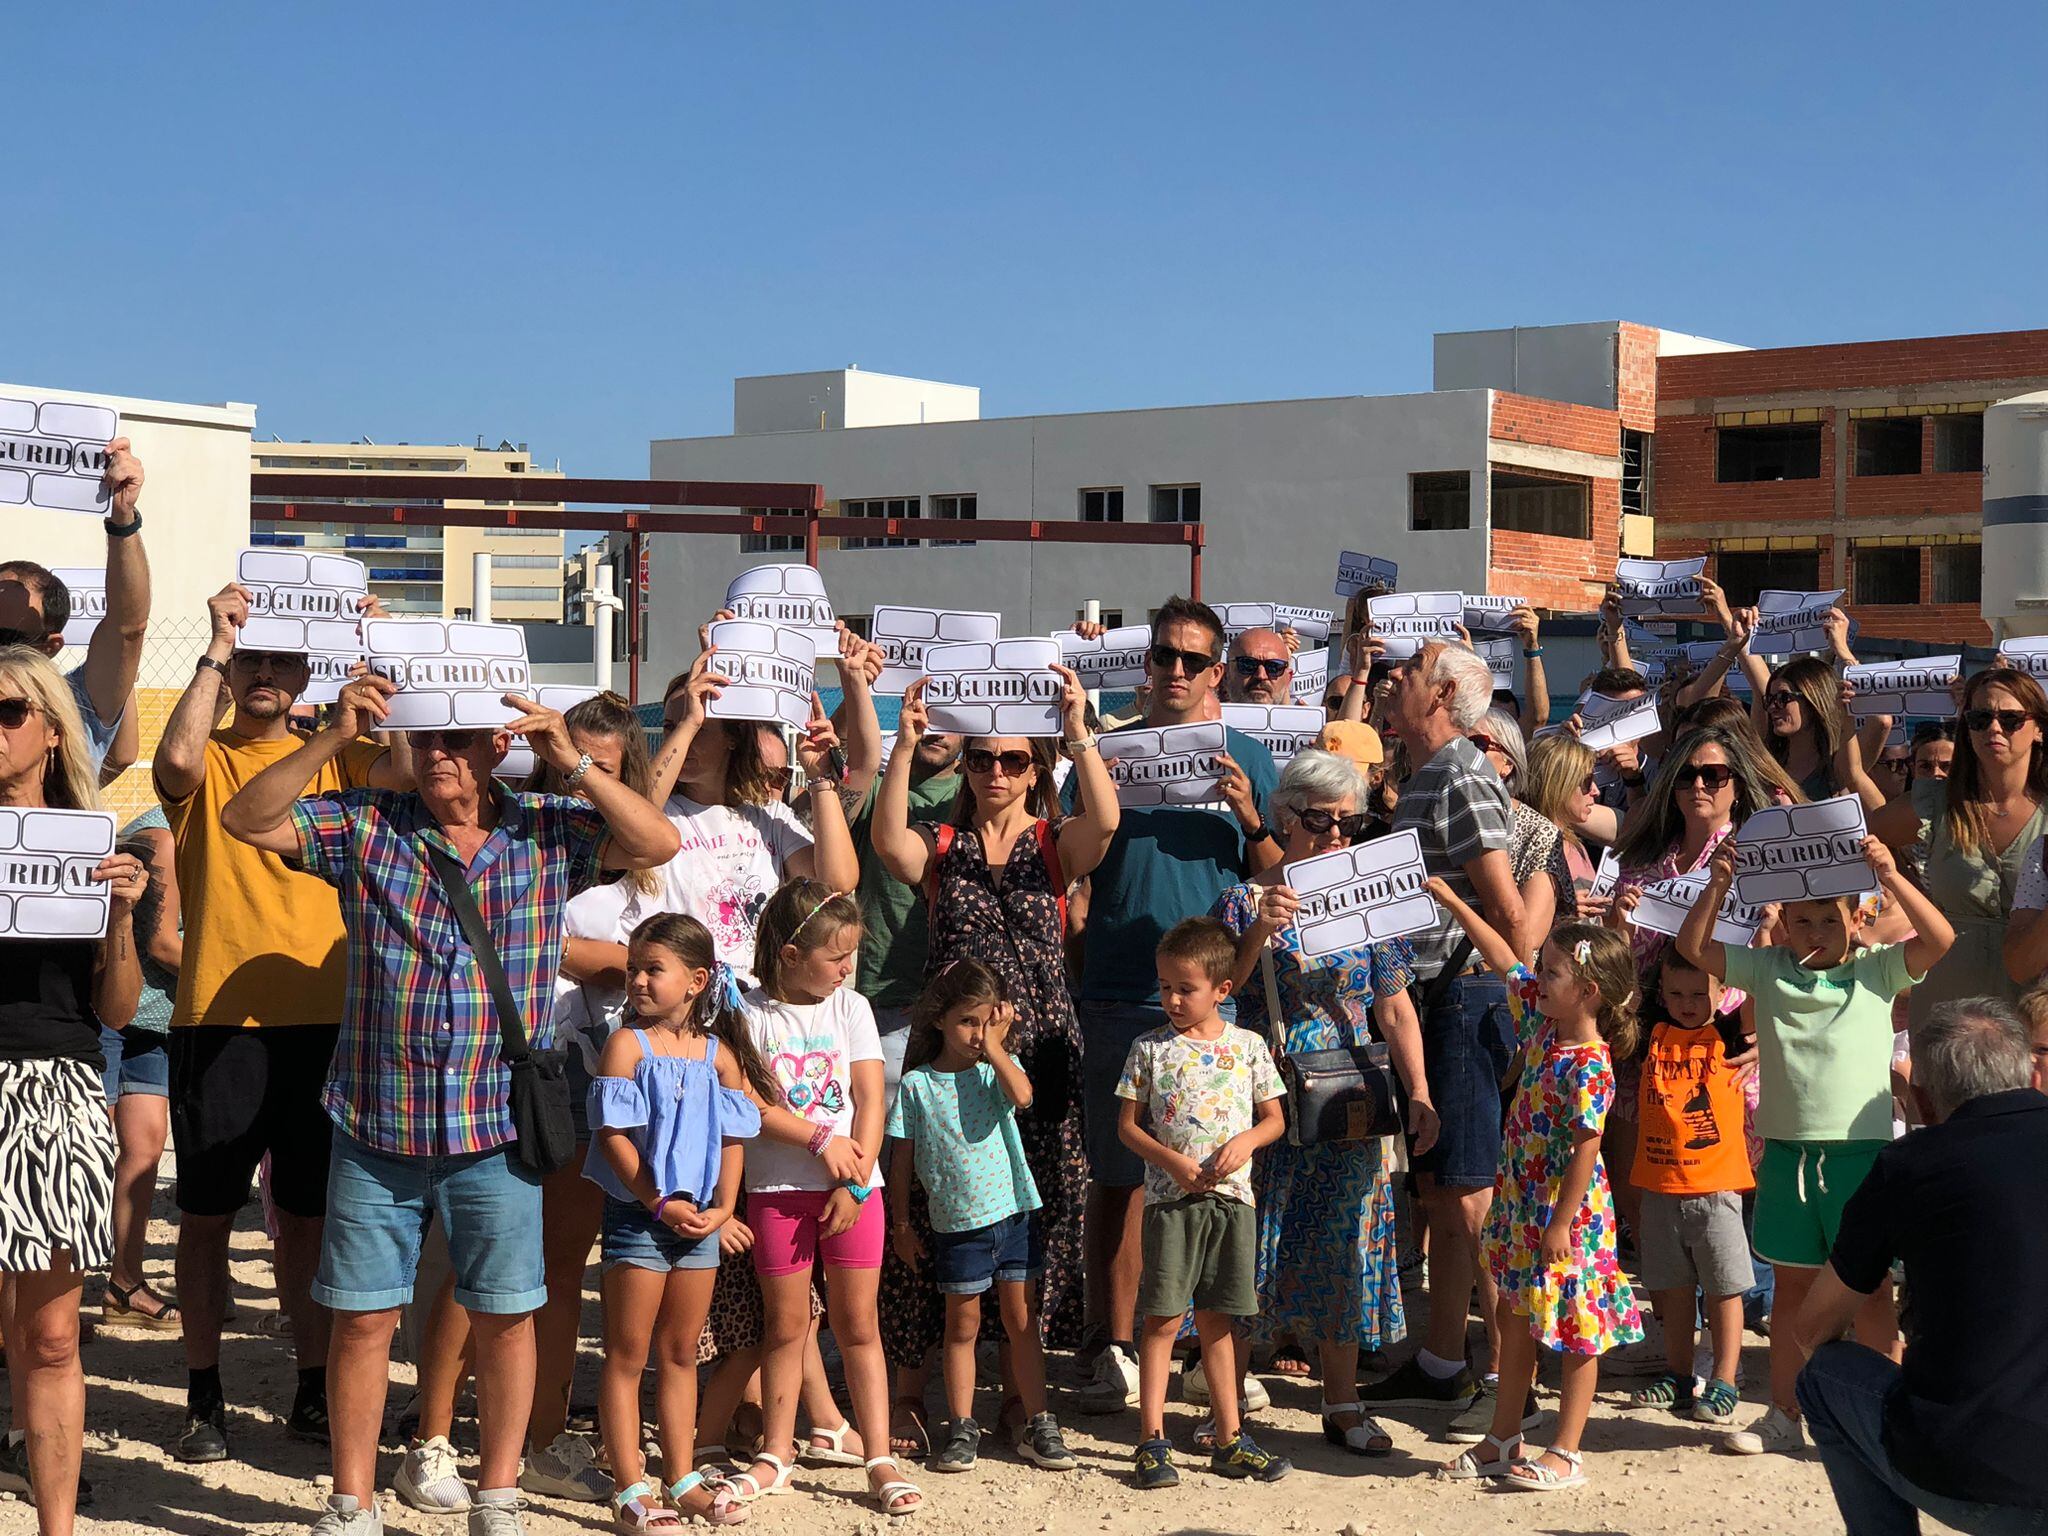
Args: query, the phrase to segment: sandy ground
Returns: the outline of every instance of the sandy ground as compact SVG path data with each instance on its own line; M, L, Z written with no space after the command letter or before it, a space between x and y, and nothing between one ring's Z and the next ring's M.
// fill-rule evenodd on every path
M910 1469L929 1495L915 1521L889 1521L875 1511L856 1469L804 1467L790 1493L756 1503L748 1528L764 1532L877 1532L890 1527L958 1532L1104 1532L1112 1535L1318 1532L1404 1536L1519 1531L1555 1536L1716 1532L1737 1536L1841 1530L1820 1466L1810 1457L1730 1458L1687 1422L1621 1407L1628 1382L1607 1381L1587 1435L1589 1487L1556 1495L1511 1494L1433 1481L1429 1470L1455 1450L1439 1439L1437 1415L1390 1423L1396 1452L1379 1461L1350 1457L1319 1437L1312 1386L1267 1375L1275 1405L1253 1421L1261 1442L1295 1460L1296 1473L1277 1485L1254 1488L1217 1478L1187 1453L1178 1490L1140 1495L1126 1480L1136 1413L1094 1418L1061 1413L1083 1470L1064 1474L1038 1471L991 1440L976 1471L951 1478ZM85 1347L88 1382L86 1474L98 1494L80 1529L130 1535L229 1536L302 1530L316 1517L325 1494L325 1452L287 1437L281 1423L293 1382L289 1345L265 1324L274 1311L264 1240L251 1211L235 1239L236 1307L223 1362L230 1397L242 1406L232 1429L241 1461L191 1469L171 1461L162 1448L182 1425L184 1366L176 1337L101 1328ZM602 1508L536 1501L526 1519L532 1536L566 1536L610 1527ZM459 1536L464 1522L415 1514L386 1494L386 1530ZM148 1271L168 1287L172 1233L160 1193ZM590 1294L577 1399L591 1397L598 1309ZM1745 1353L1749 1421L1764 1377L1764 1341L1752 1336ZM27 1504L0 1500L0 1536L36 1530ZM1169 1407L1168 1434L1186 1446L1201 1410L1177 1402ZM394 1364L393 1413L407 1395L412 1369ZM387 1490L397 1459L387 1455L379 1467Z

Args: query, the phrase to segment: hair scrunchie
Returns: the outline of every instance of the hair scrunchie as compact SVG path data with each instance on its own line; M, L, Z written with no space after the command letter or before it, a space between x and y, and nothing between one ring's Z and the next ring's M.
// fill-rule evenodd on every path
M742 992L736 973L728 963L720 961L715 964L713 982L722 1005L730 1011L739 1012L742 1008Z

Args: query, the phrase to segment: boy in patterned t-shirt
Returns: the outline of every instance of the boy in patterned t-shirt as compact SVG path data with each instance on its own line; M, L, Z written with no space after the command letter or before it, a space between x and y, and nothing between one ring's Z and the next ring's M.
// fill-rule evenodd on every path
M1241 1427L1234 1319L1256 1315L1256 1222L1249 1164L1255 1151L1278 1140L1285 1128L1280 1077L1264 1040L1223 1020L1217 1006L1231 991L1238 944L1226 926L1213 918L1190 918L1170 929L1155 951L1161 1002L1169 1022L1134 1041L1117 1087L1120 1139L1146 1163L1142 1275L1137 1306L1143 1321L1139 1355L1141 1436L1135 1459L1135 1480L1140 1488L1170 1487L1179 1482L1163 1430L1164 1400L1174 1341L1190 1305L1200 1338L1203 1369L1211 1388L1216 1440L1211 1469L1228 1477L1276 1481L1292 1469L1286 1460L1260 1449Z

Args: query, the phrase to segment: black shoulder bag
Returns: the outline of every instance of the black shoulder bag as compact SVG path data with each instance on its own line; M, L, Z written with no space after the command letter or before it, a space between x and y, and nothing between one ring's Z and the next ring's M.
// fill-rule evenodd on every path
M511 1070L510 1108L515 1130L517 1155L521 1164L544 1177L566 1166L574 1156L576 1141L563 1051L531 1049L496 946L484 922L461 866L443 850L427 844L426 855L462 929L491 994L501 1034L501 1058Z
M1380 1044L1294 1053L1285 1050L1286 1030L1272 949L1261 954L1272 1050L1286 1090L1288 1141L1296 1146L1354 1143L1402 1133L1403 1128L1387 1046Z

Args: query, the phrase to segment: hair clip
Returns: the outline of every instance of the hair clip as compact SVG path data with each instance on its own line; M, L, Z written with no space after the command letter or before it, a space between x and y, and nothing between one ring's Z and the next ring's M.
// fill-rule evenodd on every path
M1574 959L1579 965L1584 965L1590 962L1592 947L1589 940L1581 938L1574 947Z
M717 988L723 1004L729 1011L738 1012L742 1010L743 1000L736 973L728 963L720 961L714 965L713 983Z

